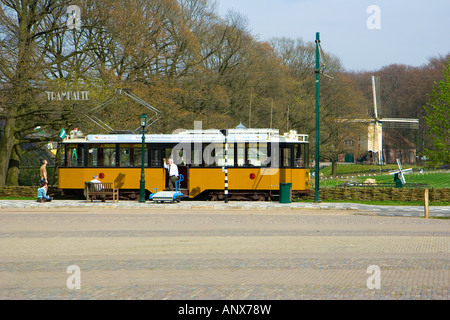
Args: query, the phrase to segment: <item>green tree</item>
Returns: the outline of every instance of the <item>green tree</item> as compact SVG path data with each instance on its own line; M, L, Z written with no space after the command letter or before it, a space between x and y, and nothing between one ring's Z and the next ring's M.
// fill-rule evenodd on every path
M427 123L430 129L429 131L432 141L432 149L425 149L425 154L432 165L437 166L450 163L450 123L449 119L450 111L450 57L444 66L443 73L444 79L438 82L435 82L430 96L430 100L424 107L427 114L425 117Z
M48 109L44 108L38 96L42 92L39 88L43 68L47 63L46 56L47 50L42 48L48 47L47 36L60 28L61 23L57 23L63 15L55 12L61 12L65 4L61 1L54 5L50 1L0 0L0 66L0 89L5 99L1 99L0 118L1 122L0 139L0 185L9 184L17 184L17 174L22 152L20 144L24 142L39 124L44 129L44 123L48 124L47 118L52 117ZM40 139L30 138L37 143Z

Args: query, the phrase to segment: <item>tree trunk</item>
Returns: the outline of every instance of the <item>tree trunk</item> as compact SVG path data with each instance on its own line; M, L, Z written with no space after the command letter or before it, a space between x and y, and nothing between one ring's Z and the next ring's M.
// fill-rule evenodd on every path
M3 135L0 142L0 186L8 185L9 183L18 184L18 181L14 183L14 177L13 170L9 176L8 172L11 164L14 169L16 159L10 159L14 151L14 147L17 143L16 138L16 134L20 129L16 128L20 124L18 121L18 116L20 112L20 108L27 104L27 89L29 89L29 82L31 71L30 64L31 66L32 49L31 26L29 22L28 2L24 1L24 3L16 3L19 24L18 27L18 51L17 62L14 79L12 79L12 87L10 96L10 100L7 107L8 111Z
M338 160L336 159L332 159L332 176L336 176L337 174Z
M19 168L21 161L22 155L22 151L19 145L15 145L12 151L9 162L9 165L6 178L6 185L11 186L18 186L19 184L18 177L19 179Z
M1 137L0 146L0 186L5 186L7 182L7 174L9 166L10 160L11 155L13 151L15 143L15 117L10 117L6 119L4 133Z

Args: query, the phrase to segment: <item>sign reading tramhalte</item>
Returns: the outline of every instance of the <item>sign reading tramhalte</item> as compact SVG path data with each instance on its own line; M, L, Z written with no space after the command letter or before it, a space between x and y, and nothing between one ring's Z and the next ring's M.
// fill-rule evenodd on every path
M65 100L69 101L71 100L75 101L80 100L89 100L89 92L87 91L70 91L56 92L52 92L46 91L47 97L49 101L60 101Z

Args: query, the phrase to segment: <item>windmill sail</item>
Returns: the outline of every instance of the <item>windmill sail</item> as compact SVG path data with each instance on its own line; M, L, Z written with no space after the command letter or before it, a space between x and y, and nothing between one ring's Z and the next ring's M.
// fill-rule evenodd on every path
M399 118L383 118L383 124L385 128L392 128L411 129L415 129L415 130L419 129L419 119L409 119L403 118L405 119Z
M377 101L376 89L375 76L372 76L373 104L374 102L374 115L373 132L372 139L369 138L369 142L371 140L373 141L371 150L372 152L377 154L378 156L378 163L382 164L382 124L379 120L379 115ZM370 136L371 127L369 124L369 134Z

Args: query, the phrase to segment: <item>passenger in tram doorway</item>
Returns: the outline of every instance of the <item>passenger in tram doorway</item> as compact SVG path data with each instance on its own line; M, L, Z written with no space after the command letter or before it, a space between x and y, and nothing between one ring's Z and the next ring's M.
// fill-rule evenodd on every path
M176 182L178 179L179 174L178 167L177 165L173 163L173 159L169 158L166 164L166 160L165 158L163 159L164 163L164 168L168 170L169 176L169 189L170 191L174 191L175 189Z

